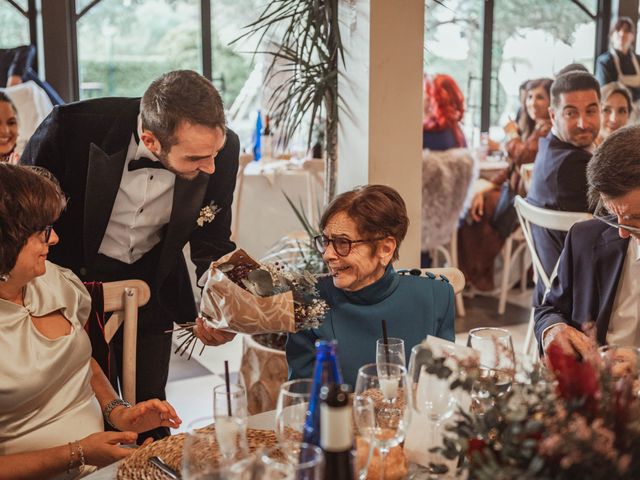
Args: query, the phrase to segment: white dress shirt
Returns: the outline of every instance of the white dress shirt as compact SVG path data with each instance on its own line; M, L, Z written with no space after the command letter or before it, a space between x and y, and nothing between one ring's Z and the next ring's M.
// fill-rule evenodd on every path
M163 228L169 221L172 209L175 175L167 170L161 169L144 168L132 171L127 170L130 160L145 157L158 162L157 157L147 149L142 141L136 142L136 137L132 134L119 187L108 224L98 252L112 258L128 264L134 263L161 241ZM138 115L138 138L142 135L141 119Z
M607 343L623 346L640 346L640 328L638 328L640 321L640 244L635 238L631 238L625 258L611 314L607 335Z

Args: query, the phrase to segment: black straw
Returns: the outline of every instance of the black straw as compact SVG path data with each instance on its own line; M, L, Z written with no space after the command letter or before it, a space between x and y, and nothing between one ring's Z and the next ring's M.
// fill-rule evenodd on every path
M232 415L231 395L230 388L229 364L227 360L224 361L225 373L225 378L227 398L227 406L228 416L231 417Z
M389 365L390 363L390 357L388 339L386 320L382 319L381 322L382 323L383 339L385 354L386 361L387 365L387 373L389 377L390 375Z

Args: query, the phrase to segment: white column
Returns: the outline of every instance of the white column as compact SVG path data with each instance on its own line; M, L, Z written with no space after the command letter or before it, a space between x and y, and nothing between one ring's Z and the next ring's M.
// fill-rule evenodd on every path
M424 0L343 0L340 5L341 34L345 49L345 65L340 64L339 93L341 97L337 190L342 192L362 184L375 183L387 184L398 190L406 202L410 221L409 233L402 245L399 266L418 267L420 258L422 147L422 93L424 6Z

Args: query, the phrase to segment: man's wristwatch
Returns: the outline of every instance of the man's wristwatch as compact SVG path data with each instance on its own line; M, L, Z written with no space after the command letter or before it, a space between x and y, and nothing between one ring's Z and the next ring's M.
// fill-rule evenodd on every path
M103 411L103 416L106 423L112 427L118 429L110 420L110 415L113 410L114 409L119 406L123 406L126 408L131 408L131 404L124 400L120 398L115 398L107 404Z

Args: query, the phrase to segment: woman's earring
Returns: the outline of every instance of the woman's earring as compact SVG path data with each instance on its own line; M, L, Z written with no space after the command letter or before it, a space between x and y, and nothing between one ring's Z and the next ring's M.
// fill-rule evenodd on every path
M7 282L10 278L10 274L8 273L3 273L5 274L0 274L0 282Z

